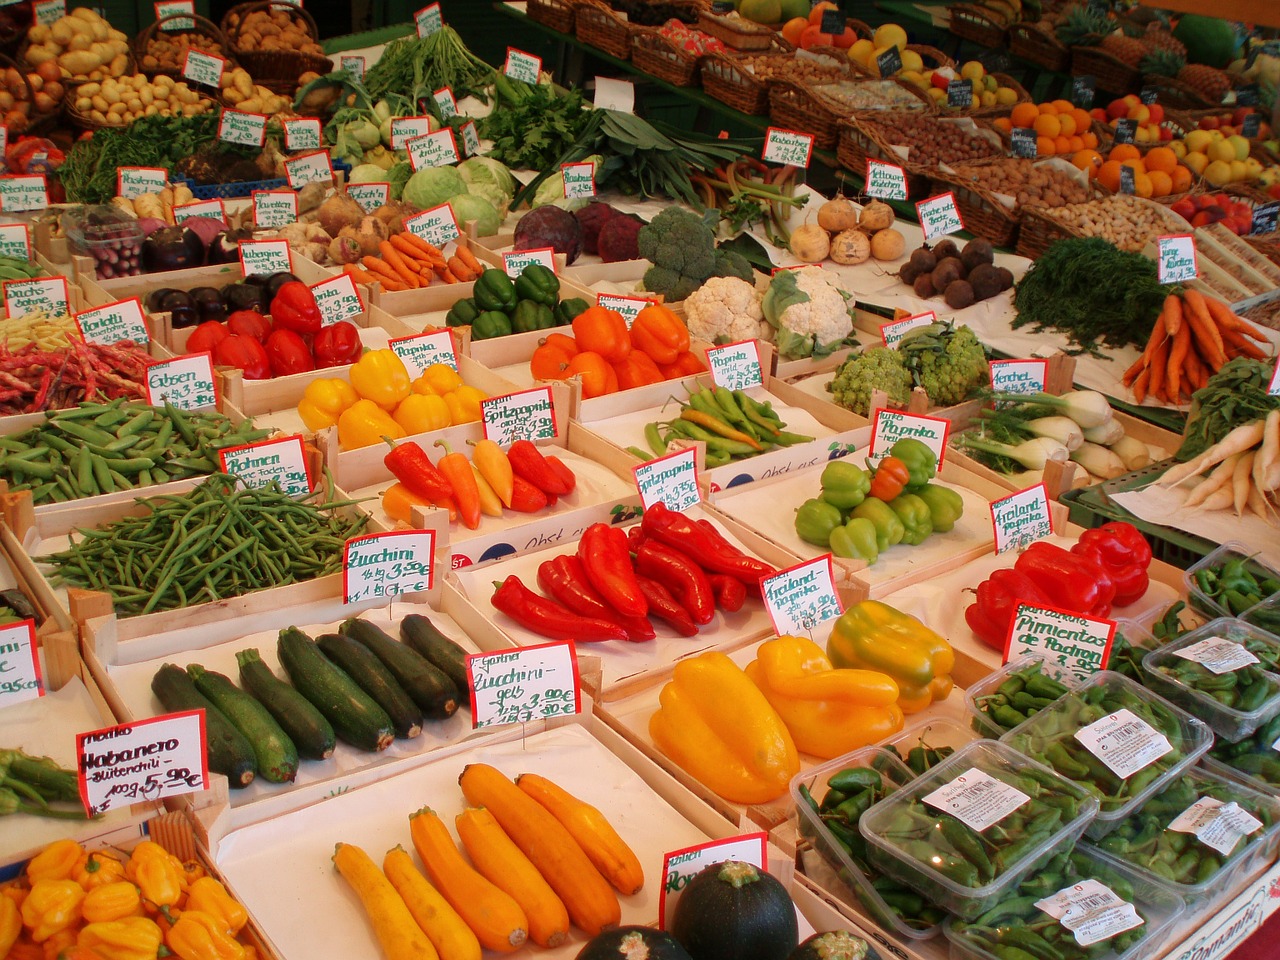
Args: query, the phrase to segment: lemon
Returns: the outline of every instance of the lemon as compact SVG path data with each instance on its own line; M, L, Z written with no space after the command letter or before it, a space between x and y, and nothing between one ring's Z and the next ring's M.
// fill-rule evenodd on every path
M874 43L877 48L885 47L891 45L897 46L900 52L905 49L907 42L906 30L895 24L890 23L881 25L876 31L874 37Z

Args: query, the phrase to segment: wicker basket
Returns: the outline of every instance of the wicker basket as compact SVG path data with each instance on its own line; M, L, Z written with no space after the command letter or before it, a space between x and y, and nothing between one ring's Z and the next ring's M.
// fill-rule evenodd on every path
M698 29L707 34L721 40L729 48L740 51L762 52L769 49L776 32L768 27L738 18L731 18L717 15L704 8L699 11Z
M1007 27L1004 22L982 8L968 5L957 5L950 8L949 31L956 36L984 47L1004 47Z
M1069 49L1052 35L1044 32L1031 22L1017 22L1009 28L1009 45L1012 53L1018 57L1036 64L1052 72L1065 72L1069 66L1071 55Z
M593 0L585 0L576 9L575 31L577 38L584 43L594 47L620 60L628 60L631 55L631 37L634 30L639 29L620 17L610 8Z
M150 42L159 36L172 37L183 35L202 38L204 43L190 42L190 47L202 52L215 54L228 61L228 68L235 66L227 38L217 26L210 21L197 15L182 13L168 15L147 25L140 34L131 41L131 50L134 61L138 64L139 71L150 79L162 74L176 79L182 78L182 64L173 69L148 68L145 64ZM163 31L163 23L189 19L196 25L191 29Z
M1280 266L1280 232L1272 232L1272 233L1252 235L1242 238L1261 254Z
M97 121L77 110L70 94L64 105L64 112L67 122L77 129L90 132L102 129L119 129L127 125L125 123L113 124ZM213 112L218 108L218 104L209 97L199 97L199 103L207 105L205 112Z
M951 192L962 217L965 229L975 235L987 238L995 246L1012 247L1019 225L1018 211L1009 209L996 198L993 193L980 186L977 181L958 174L953 176L935 168L931 176L930 195ZM982 161L969 165L966 169L981 169Z
M815 148L829 150L836 148L840 119L864 115L874 117L888 112L889 108L882 110L849 107L832 101L806 83L778 78L769 84L770 119L779 126L813 135ZM908 84L897 82L896 86L910 93L920 101L920 111L933 113L933 106L926 97ZM864 80L860 83L881 83L893 81ZM898 112L906 108L898 107Z
M681 87L695 86L698 82L699 68L702 57L684 50L672 40L653 28L636 28L631 37L631 59L636 68L674 86Z
M1075 46L1071 52L1070 73L1074 76L1090 75L1095 78L1097 89L1116 94L1123 94L1137 88L1141 76L1138 69L1127 64L1099 47Z
M1178 139L1196 127L1196 123L1190 120L1183 114L1167 111L1159 125L1172 133L1172 139ZM1090 128L1099 139L1098 152L1106 154L1115 144L1115 130L1110 125L1094 120ZM1167 146L1169 141L1154 141L1138 142L1131 144L1142 154L1158 146Z
M1141 76L1141 86L1153 88L1157 93L1157 101L1168 108L1197 110L1217 107L1220 111L1223 104L1214 102L1204 96L1195 88L1184 82L1172 77L1150 74Z
M1003 73L994 73L989 75L996 79L999 86L1011 89L1016 93L1016 99L1013 104L1002 105L998 104L986 107L978 107L965 112L968 116L978 118L990 118L1009 115L1016 103L1031 102L1032 98L1029 92L1011 76Z
M531 20L565 34L573 34L576 14L576 0L528 0L527 13Z
M912 161L910 155L904 160L895 149L893 133L900 121L900 116L891 115L883 117L862 117L858 123L864 135L875 147L875 152L869 155L901 166L906 174L908 197L927 197L931 192L932 182L939 173L936 158ZM1001 145L993 135L990 141L989 158L1000 156ZM981 162L976 160L965 160L966 163ZM948 118L938 117L939 122Z
M733 56L722 54L712 54L703 59L701 67L701 80L704 91L710 96L744 113L751 115L767 115L769 106L769 86L775 71L760 75L748 67L759 70L762 64L784 66L793 61L793 54L781 52ZM832 67L830 75L834 80L850 74ZM786 43L779 37L777 43Z
M23 46L26 40L28 30L33 21L33 4L10 4L8 8L8 15L13 18L15 26L8 32L0 33L0 53L6 56L15 57Z
M30 71L6 55L0 54L0 73L12 68L18 73L23 93L19 96L14 96L14 101L8 113L25 116L25 123L9 123L8 135L11 140L16 140L20 136L42 135L57 126L62 114L62 103L61 99L53 111L43 114L36 112L34 94L27 76Z
M275 2L261 1L241 4L231 8L223 17L221 28L227 39L230 51L236 60L250 75L254 82L277 94L291 95L297 90L299 78L305 73L314 72L322 75L332 71L332 61L327 56L294 50L245 50L238 46L239 30L245 16L253 12L284 8L297 20L301 21L312 39L318 43L318 29L312 16L304 9L282 0Z
M913 51L920 56L926 70L936 69L944 67L950 67L954 69L957 65L954 60L938 48L929 45L916 43L917 44L907 44L905 49Z
M1024 210L1016 240L1015 251L1017 255L1032 259L1038 258L1057 240L1083 235L1064 224L1049 217L1042 208L1032 207Z

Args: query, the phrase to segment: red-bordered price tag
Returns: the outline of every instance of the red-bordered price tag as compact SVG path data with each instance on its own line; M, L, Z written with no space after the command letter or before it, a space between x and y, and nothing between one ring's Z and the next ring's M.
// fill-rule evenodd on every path
M317 150L323 147L322 129L318 118L309 117L288 119L283 120L286 149L292 152L307 150Z
M0 210L6 213L39 211L49 207L47 180L46 175L8 175L0 176Z
M1035 655L1045 661L1047 674L1058 678L1069 677L1078 681L1086 680L1094 673L1107 668L1117 626L1115 621L1088 617L1050 606L1019 604L1011 620L1003 654L1004 664L1024 655Z
M296 222L298 218L298 208L297 193L292 190L256 190L252 192L253 216L254 225L258 228L278 228Z
M207 789L209 780L206 747L204 709L171 714L78 734L76 740L80 794L87 812L93 816L138 802L151 801Z
M820 625L840 616L844 611L835 586L832 555L828 553L820 557L799 563L770 576L762 577L760 581L761 590L765 605L777 635L811 635Z
M285 494L295 497L309 495L314 485L302 435L297 434L286 437L269 439L255 443L219 449L219 457L223 473L237 477L248 487L261 488L276 483Z
M485 438L493 440L504 447L520 439L534 441L553 438L558 435L558 430L552 392L549 385L487 398L481 401L482 425Z
M1021 550L1036 541L1052 535L1053 530L1050 500L1046 485L1043 482L989 503L995 544L994 552L998 554L1011 550Z
M81 336L88 342L108 345L122 341L131 341L140 346L145 346L151 341L140 298L134 297L76 314L75 320Z
M879 325L883 343L888 347L895 347L909 331L936 322L936 314L932 311L927 311L899 320Z
M812 135L784 128L768 127L762 153L762 159L767 162L807 168L811 158L814 139Z
M662 503L670 510L682 512L700 503L701 499L696 462L696 448L687 448L632 467L634 479L643 504L646 510L658 503Z
M452 330L447 329L430 333L394 338L388 341L388 346L403 361L411 380L415 380L423 374L428 367L442 362L457 371L457 355Z
M265 139L265 129L269 118L265 115L224 108L220 116L218 138L225 142L258 147L263 146Z
M162 406L166 401L185 411L216 409L218 396L211 355L208 351L150 363L146 367L145 391L148 405Z
M659 889L659 928L669 930L669 920L674 914L674 907L684 886L707 866L732 860L751 864L763 871L767 871L767 836L763 831L719 840L715 840L665 853L663 859L662 875L663 881Z
M470 691L473 728L482 728L572 715L581 712L580 680L574 644L570 640L522 647L518 649L466 655Z
M711 347L706 350L709 369L713 381L720 387L731 390L744 390L763 385L763 373L760 360L758 345L755 340L744 340L720 346Z
M878 463L899 439L914 438L926 444L934 453L937 458L937 469L941 469L944 462L951 421L945 419L878 408L873 415L874 425L869 460L873 463Z
M991 386L994 392L1016 395L1043 391L1047 382L1048 370L1048 360L1036 358L1024 359L996 360L989 361L989 369Z
M414 17L417 35L421 38L427 37L443 28L443 21L440 4L433 3L415 12Z
M29 260L33 259L31 252L30 231L26 224L0 224L0 256L6 256Z
M3 281L3 296L7 315L12 318L19 318L29 314L42 312L51 318L70 315L69 287L65 276L22 280Z
M326 151L321 150L290 159L285 162L286 173L290 186L297 190L311 183L333 184L333 171L329 155Z
M292 272L291 248L286 240L269 240L267 241L242 241L238 247L243 276L268 276L275 273Z
M45 696L34 620L28 619L23 621L0 626L0 709L8 706Z
M429 529L372 534L348 540L344 548L343 579L344 602L349 605L373 599L430 591L434 585L434 561L435 533Z
M915 205L925 240L929 241L965 229L963 220L952 192L948 192L919 202Z
M895 200L904 201L908 199L905 170L900 166L875 160L868 159L867 164L865 193L868 196L885 200Z

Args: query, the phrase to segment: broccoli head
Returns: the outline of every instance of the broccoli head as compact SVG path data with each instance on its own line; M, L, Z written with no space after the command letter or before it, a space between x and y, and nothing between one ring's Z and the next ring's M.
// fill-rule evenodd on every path
M902 408L907 405L913 385L911 375L897 350L875 347L849 358L839 369L827 386L837 404L863 416L869 415L872 390L880 389L885 392L891 405Z
M693 290L703 281L712 275L715 268L715 233L701 217L679 207L668 207L658 214L636 234L638 254L658 267L690 279ZM655 292L663 292L649 286Z
M750 282L754 282L754 275L751 265L741 254L731 250L716 250L715 259L714 276L723 277L734 277Z

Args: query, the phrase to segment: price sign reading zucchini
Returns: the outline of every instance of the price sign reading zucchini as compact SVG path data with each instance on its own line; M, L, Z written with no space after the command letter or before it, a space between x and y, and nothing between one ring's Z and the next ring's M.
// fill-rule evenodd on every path
M757 342L753 340L745 340L734 343L708 348L706 352L709 368L713 382L718 386L730 390L744 390L763 385L763 378Z
M283 240L273 241L242 241L238 247L243 276L269 276L275 273L292 272L291 254L288 242Z
M508 47L503 69L504 74L511 79L523 81L536 86L538 82L542 66L542 58L514 48Z
M664 854L662 872L663 882L659 894L659 928L669 930L669 918L673 916L675 905L681 892L691 879L708 866L729 861L737 861L752 864L762 871L767 870L767 853L766 834L762 832L711 841Z
M352 184L347 184L347 193L361 208L366 213L370 213L389 201L390 182L368 182L370 183Z
M414 215L404 220L404 226L411 233L432 245L443 248L445 244L457 239L460 234L451 206L448 202Z
M10 175L0 176L0 211L7 213L39 211L46 209L49 204L46 175Z
M998 393L1017 394L1036 393L1044 390L1047 379L1048 361L1044 359L989 360L989 371L992 390Z
M433 3L417 11L414 16L417 35L420 39L439 31L443 26L443 19L439 3Z
M311 183L333 184L333 171L329 155L322 150L293 158L285 162L286 173L290 186L297 191Z
M66 277L53 277L24 280L3 281L3 294L6 312L10 318L18 318L34 313L43 313L50 317L62 317L70 314L70 299Z
M1114 621L1088 617L1051 607L1019 604L1010 625L1009 635L1005 644L1003 662L1008 663L1023 655L1035 655L1045 661L1046 673L1057 678L1070 677L1079 681L1087 680L1094 673L1106 669L1117 625Z
M283 120L286 147L289 151L314 150L322 149L323 144L321 126L318 118L298 118Z
M522 647L517 650L467 655L467 669L470 689L473 725L476 729L573 715L581 711L580 681L573 642L563 641Z
M252 194L254 226L258 228L271 228L282 227L297 221L298 217L297 194L291 190L256 190Z
M415 171L421 169L452 164L458 161L456 139L452 129L446 129L408 139L405 146L408 153L411 166Z
M34 619L0 626L0 708L45 696L35 632Z
M916 203L918 217L926 242L964 229L964 224L953 193L948 192Z
M208 789L208 779L204 710L192 710L78 734L76 740L78 776L81 799L89 815L94 816L138 802L155 800Z
M327 326L344 321L353 320L364 312L365 306L355 285L354 279L348 274L341 274L327 280L321 281L310 287L322 316L322 325Z
M117 172L117 195L130 200L151 193L159 193L168 183L168 172L163 168L137 167L118 167Z
M306 496L311 492L313 483L308 466L302 435L265 440L260 442L220 449L219 454L222 472L238 478L248 488L263 488L277 482L282 491L291 497Z
M1044 539L1053 533L1049 494L1043 482L989 503L994 536L996 555L1011 550L1021 550L1038 540Z
M646 510L659 503L676 512L682 512L701 502L696 465L696 449L688 448L633 467L633 473L642 503Z
M777 635L810 635L822 624L842 615L843 608L835 588L831 553L802 563L760 580L763 598Z
M28 260L32 259L29 229L26 224L18 223L14 224L0 224L0 256L5 256Z
M389 340L388 345L402 361L409 373L411 380L416 380L430 366L443 363L457 371L457 357L451 330L441 330L431 333L396 338Z
M932 311L928 311L900 320L880 325L882 340L887 347L895 347L909 331L936 322L936 314Z
M812 154L814 137L808 134L781 128L769 127L766 132L766 137L761 158L767 162L807 168Z
M546 247L514 253L503 253L503 260L504 270L511 279L517 279L526 267L536 263L556 272L555 255L554 247Z
M81 335L86 341L106 345L128 340L142 347L149 343L149 333L139 298L134 297L76 314L75 319Z
M505 448L520 438L532 441L554 438L558 432L551 387L545 386L488 398L481 401L482 423L485 438L493 440Z
M189 48L184 61L182 72L183 77L197 84L216 89L220 88L223 74L226 64L226 60L219 56Z
M1191 281L1199 276L1195 240L1191 233L1157 237L1158 269L1158 278L1161 285Z
M220 116L218 138L224 142L257 147L263 146L265 138L265 129L268 118L264 115L233 110L224 108Z
M428 530L373 534L348 540L344 549L343 579L345 604L357 604L368 600L430 590L434 583L434 560L435 532Z
M181 409L190 411L216 408L217 398L211 355L207 352L177 357L169 360L147 364L145 384L147 403L153 406L162 406L166 401Z
M909 414L891 410L877 409L873 418L874 424L869 461L876 464L888 454L889 449L900 439L913 438L925 443L936 455L938 469L943 464L950 425L950 420L933 417Z

